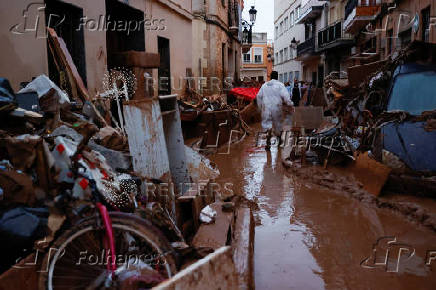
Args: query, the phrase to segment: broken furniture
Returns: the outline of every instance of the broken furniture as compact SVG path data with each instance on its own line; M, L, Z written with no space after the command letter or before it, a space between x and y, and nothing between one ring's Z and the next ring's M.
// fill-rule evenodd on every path
M130 152L132 157L134 171L140 175L144 179L155 179L165 183L171 184L172 180L170 172L170 167L164 132L163 123L159 102L158 98L145 98L138 100L131 100L124 104L125 129L127 133ZM169 189L163 196L159 196L158 200L164 208L168 210L173 218L175 217L175 198L173 193Z
M323 120L323 107L304 107L295 107L292 119L292 127L291 129L292 137L296 139L296 144L299 145L300 137L304 138L306 130L311 130L319 128ZM301 161L304 165L306 158L306 154L307 146L306 142L304 142L301 154ZM292 147L294 150L290 151L291 159L295 159L296 153L293 145Z
M134 95L130 98L136 100L154 96L154 92L153 83L147 78L151 78L153 68L158 68L160 64L160 58L159 54L142 52L138 51L128 51L126 52L122 52L116 53L111 55L111 63L118 67L126 67L131 69L136 78L137 82L137 86Z

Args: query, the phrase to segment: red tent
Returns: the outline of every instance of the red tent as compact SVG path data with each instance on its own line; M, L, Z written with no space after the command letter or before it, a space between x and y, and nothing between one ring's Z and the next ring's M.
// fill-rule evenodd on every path
M228 93L234 95L237 97L241 97L245 99L246 100L252 101L253 100L256 98L258 91L259 93L259 88L252 87L248 88L234 88Z

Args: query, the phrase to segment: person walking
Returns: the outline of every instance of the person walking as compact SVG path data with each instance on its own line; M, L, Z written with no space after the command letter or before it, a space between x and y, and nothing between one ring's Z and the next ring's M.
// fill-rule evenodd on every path
M299 103L301 99L301 96L299 84L296 78L294 81L294 85L292 91L292 101L295 105L297 108L299 105Z
M272 71L271 76L271 80L263 84L257 95L256 99L257 105L261 109L262 123L262 128L266 131L267 135L266 150L270 150L271 144L271 138L273 134L277 137L278 145L280 145L282 129L283 104L293 107L293 102L291 101L289 93L283 83L278 81L278 71Z

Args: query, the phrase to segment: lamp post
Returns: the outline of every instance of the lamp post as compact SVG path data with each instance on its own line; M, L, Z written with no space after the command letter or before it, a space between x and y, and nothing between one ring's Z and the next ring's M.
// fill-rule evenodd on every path
M249 10L250 20L253 24L255 23L257 14L257 11L254 6L251 6L251 9Z
M251 6L251 8L249 11L250 22L246 21L247 20L242 19L242 24L244 28L243 33L242 31L243 43L246 43L251 44L252 40L252 27L253 27L256 20L257 12L257 11L254 6Z

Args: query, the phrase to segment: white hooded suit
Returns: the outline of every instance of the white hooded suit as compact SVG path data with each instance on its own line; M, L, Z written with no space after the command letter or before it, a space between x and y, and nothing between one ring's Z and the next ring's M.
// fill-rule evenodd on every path
M283 104L287 104L289 106L293 106L293 103L290 98L290 95L284 84L274 79L263 84L257 95L257 102L258 106L261 110L262 120L262 128L266 131L272 129L275 135L279 136L282 130L282 108Z

